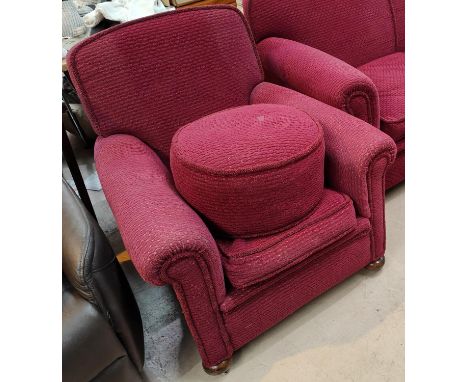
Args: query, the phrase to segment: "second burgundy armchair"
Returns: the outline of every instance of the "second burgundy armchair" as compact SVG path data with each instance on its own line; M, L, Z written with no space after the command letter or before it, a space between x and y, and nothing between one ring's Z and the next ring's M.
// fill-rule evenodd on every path
M70 74L90 121L99 136L95 146L96 165L106 197L113 211L126 247L137 270L147 282L159 285L170 284L175 292L207 373L220 373L228 368L234 352L314 298L366 266L377 268L383 265L385 248L384 181L387 167L394 161L396 150L393 140L370 124L305 95L265 81L253 38L242 14L233 7L220 6L170 12L126 23L90 37L72 49L67 58Z
M244 12L251 26L264 68L267 80L280 84L312 97L357 117L379 128L395 141L398 151L396 161L387 171L386 188L390 188L404 180L405 159L405 13L404 0L289 0L243 0Z

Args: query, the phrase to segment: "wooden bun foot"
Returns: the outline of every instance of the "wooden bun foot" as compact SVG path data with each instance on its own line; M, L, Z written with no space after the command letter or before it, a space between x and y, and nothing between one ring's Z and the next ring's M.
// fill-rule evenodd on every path
M232 357L231 357L214 366L209 367L203 366L205 372L210 375L217 375L221 374L226 373L228 372L231 366L232 361Z
M385 257L381 257L375 261L370 263L366 266L366 269L371 270L378 270L382 268L384 266L385 262Z

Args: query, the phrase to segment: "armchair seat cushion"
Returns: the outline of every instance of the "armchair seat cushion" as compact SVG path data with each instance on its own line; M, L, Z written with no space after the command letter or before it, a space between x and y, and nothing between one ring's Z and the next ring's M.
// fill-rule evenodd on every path
M193 208L205 216L215 230L230 237L256 237L287 229L308 214L322 198L324 179L324 148L322 128L305 113L289 106L261 104L236 108L213 114L183 127L174 136L171 148L171 166L176 187L180 193Z
M404 52L398 52L377 59L359 67L358 68L372 80L376 86L378 91L380 102L380 107L381 129L390 136L397 142L404 138L405 134L405 56Z
M236 288L244 288L269 279L322 250L356 229L357 221L352 201L347 195L330 190L325 188L323 198L314 210L301 222L285 231L260 238L226 240L220 239L216 240L223 256L223 267L230 282Z

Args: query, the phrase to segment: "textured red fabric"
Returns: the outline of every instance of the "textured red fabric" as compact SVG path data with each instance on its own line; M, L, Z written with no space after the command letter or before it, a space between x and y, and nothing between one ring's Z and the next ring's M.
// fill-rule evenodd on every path
M397 156L394 163L390 166L387 172L386 177L386 189L389 189L395 186L401 182L405 179L405 141L403 140L397 143Z
M281 105L255 105L236 108L210 115L183 127L174 136L171 148L171 168L177 189L191 206L206 217L221 232L233 237L248 237L264 235L284 229L306 216L320 201L323 191L324 148L322 129L307 114L294 108Z
M95 131L101 136L123 133L137 137L155 149L164 161L168 159L171 140L174 133L178 128L208 114L231 107L247 104L252 88L262 80L263 76L256 51L253 46L251 35L240 12L232 6L210 8L196 8L175 12L169 12L125 23L92 36L73 47L67 56L68 69L81 101Z
M218 245L223 255L223 267L232 285L237 288L243 288L271 278L309 257L316 254L321 250L355 230L357 225L355 211L351 199L345 195L326 189L322 200L306 219L288 230L261 238L226 240L218 240Z
M385 181L388 170L395 162L389 164L388 157L382 156L384 157L377 158L371 163L367 177L370 206L372 212L371 217L371 222L373 230L372 247L373 260L376 260L381 257L384 256L386 247L385 201Z
M219 301L223 300L225 292L221 259L216 244L209 231L198 215L188 206L178 194L173 185L171 175L152 149L136 138L131 136L117 134L110 137L97 139L95 147L95 157L96 165L104 192L116 219L126 247L138 271L146 281L160 285L165 284L164 275L164 267L180 253L193 252L200 255L200 259L208 265Z
M370 235L368 219L360 219L358 229L324 252L319 256L312 256L279 276L254 287L235 291L229 295L221 306L225 324L231 338L234 349L238 349L285 318L299 308L364 267L370 260L369 255Z
M296 107L304 111L319 122L323 130L326 150L325 157L325 177L327 186L350 196L354 201L356 210L360 216L370 218L373 230L380 232L380 236L375 234L374 239L385 239L385 226L382 184L387 166L394 161L396 152L395 143L390 137L372 126L354 117L339 110L302 94L271 83L263 82L256 87L252 93L251 104L264 103L283 104ZM380 159L386 161L385 165L380 165L381 173L370 172L371 167ZM379 253L383 253L384 243L374 242L373 246L374 250L373 254L377 255L376 249L380 248Z
M250 24L257 42L269 37L280 37L302 43L316 48L355 66L363 64L377 58L395 52L395 32L393 14L388 0L297 0L293 1L275 0L243 0L244 12Z
M196 343L204 365L209 366L216 365L232 356L233 348L225 327L218 305L214 300L210 294L210 282L206 276L207 270L200 265L195 257L190 252L172 263L167 270L167 276L176 293L177 298L180 303L188 325Z
M170 284L174 289L205 366L212 366L231 356L232 352L306 303L364 266L376 256L376 248L382 248L383 218L383 199L382 186L386 165L393 160L395 146L389 137L362 121L296 92L266 83L255 86L262 81L262 74L250 36L242 17L234 8L211 7L164 14L124 24L92 37L76 47L68 57L70 73L92 122L99 135L95 148L96 165L106 196L113 211L126 246L138 271L146 281L156 284ZM250 97L253 104L269 102L296 106L319 121L323 128L326 151L325 176L327 187L352 197L358 215L370 218L358 218L357 228L342 238L266 281L241 289L226 288L221 255L211 233L198 215L176 192L170 173L160 159L167 160L172 136L178 128L199 118L227 108L248 104ZM293 242L295 249L306 248L315 238L310 242ZM288 239L284 238L278 245L288 245ZM325 227L320 235L330 234Z
M347 112L382 129L398 142L404 138L404 54L405 46L405 0L366 0L357 2L350 0L298 0L293 3L281 0L243 0L245 13L249 21L259 48L267 79L301 92ZM404 181L404 155L400 155L398 163L389 170L391 179L388 184ZM373 86L366 83L365 90L352 92L352 96L346 99L346 89L360 78L366 78L369 82L369 76ZM353 71L345 63L358 68ZM361 68L364 76L356 74ZM329 58L324 52L336 59Z
M169 283L176 289L185 316L196 342L205 365L214 365L233 352L219 317L218 303L223 301L226 293L220 255L215 242L207 228L200 218L182 199L174 188L170 174L153 150L135 137L117 134L106 138L98 138L95 147L95 155L96 165L104 192L115 217L126 248L139 274L148 282L159 285Z
M405 51L405 0L388 0L391 6L394 23L395 31L396 47L395 51Z
M268 80L288 87L347 112L377 127L379 126L379 102L377 90L372 81L363 73L345 62L307 45L295 41L273 37L262 40L258 45L259 52Z
M377 88L379 94L380 104L380 109L381 129L396 141L403 139L405 135L405 53L398 52L379 58L357 68L367 75L373 81Z

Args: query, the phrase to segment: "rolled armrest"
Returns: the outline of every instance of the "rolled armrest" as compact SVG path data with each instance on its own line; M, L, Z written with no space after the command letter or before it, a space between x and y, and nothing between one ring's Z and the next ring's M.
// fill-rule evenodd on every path
M104 192L116 219L125 245L138 272L147 281L158 285L171 284L181 305L186 321L198 347L205 366L212 366L231 356L233 350L219 311L219 304L224 300L226 293L220 255L214 240L201 218L182 200L174 187L170 173L152 149L135 137L124 135L113 135L106 138L99 137L95 146L95 156L96 164Z
M281 38L271 37L263 40L258 44L258 48L267 79L312 97L334 107L342 110L379 128L379 103L377 90L370 78L352 66L324 52L298 42Z
M96 165L104 192L113 212L126 247L137 270L146 281L159 285L176 282L171 275L176 273L167 270L183 263L182 259L189 257L195 259L195 265L199 266L208 277L207 282L214 289L218 302L223 300L225 293L224 279L221 263L221 258L214 240L201 218L181 199L173 185L170 173L152 149L136 138L128 135L115 135L105 138L99 137L95 146L95 155Z
M282 104L296 107L304 111L321 124L324 134L326 152L325 157L325 182L329 187L347 194L353 199L357 213L362 216L370 219L374 232L374 251L375 257L381 256L385 249L385 230L384 207L385 175L387 167L395 160L396 148L394 141L388 136L379 130L364 122L339 110L300 93L271 83L263 82L254 89L251 95L251 103L265 103Z

